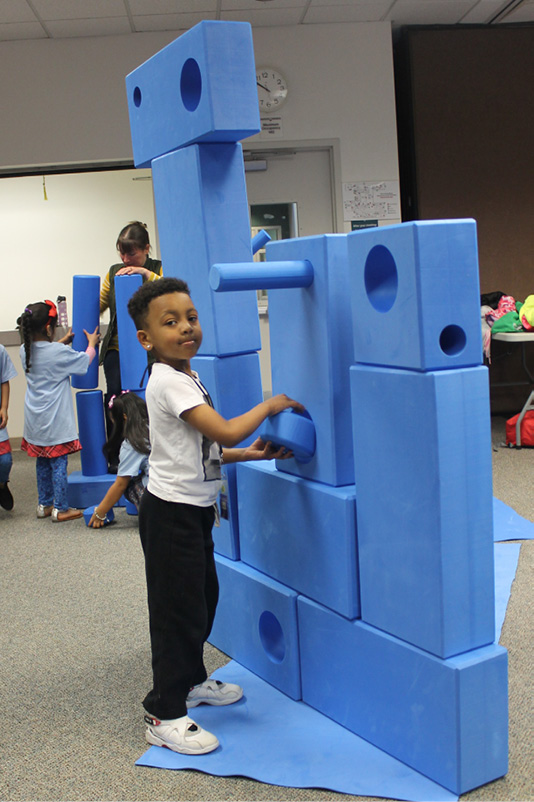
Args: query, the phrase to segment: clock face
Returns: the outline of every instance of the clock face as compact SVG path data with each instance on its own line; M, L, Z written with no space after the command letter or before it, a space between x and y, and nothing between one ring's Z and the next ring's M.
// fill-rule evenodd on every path
M283 105L287 98L288 92L287 83L283 75L275 69L268 67L258 69L256 76L260 114L274 114Z

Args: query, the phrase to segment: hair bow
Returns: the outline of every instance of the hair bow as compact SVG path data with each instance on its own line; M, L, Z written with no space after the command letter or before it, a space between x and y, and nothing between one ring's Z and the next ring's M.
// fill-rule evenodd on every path
M108 403L108 407L111 411L114 402L117 397L117 395L113 394ZM118 395L122 395L131 392L128 390L124 390Z
M58 312L56 305L53 301L49 300L45 300L45 305L46 303L49 307L49 318L57 318Z

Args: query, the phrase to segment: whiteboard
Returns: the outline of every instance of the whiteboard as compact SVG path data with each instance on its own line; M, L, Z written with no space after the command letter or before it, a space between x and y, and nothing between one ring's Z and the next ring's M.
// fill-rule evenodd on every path
M0 331L11 331L16 328L16 320L27 304L48 299L55 301L58 295L66 296L70 322L72 320L72 277L77 274L99 275L102 280L111 265L120 261L115 245L120 230L130 221L139 220L147 224L152 248L150 256L158 259L156 222L150 169L128 169L44 176L33 176L0 178L0 215L2 235L2 287L0 307Z

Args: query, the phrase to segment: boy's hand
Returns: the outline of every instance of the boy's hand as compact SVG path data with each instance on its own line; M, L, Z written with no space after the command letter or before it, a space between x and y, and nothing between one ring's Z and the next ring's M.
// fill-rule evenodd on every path
M6 409L0 409L0 429L2 429L6 427L8 420L8 414Z
M254 443L244 449L243 461L268 460L278 459L279 460L293 458L293 452L284 447L276 447L270 442L265 442L259 437Z
M87 337L88 343L90 347L96 348L101 340L101 336L99 332L99 327L98 324L93 333L89 333L84 328L84 332Z
M72 328L69 328L67 332L63 337L58 340L59 343L65 344L67 345L71 343L74 337L74 335L72 332Z
M300 403L290 398L284 394L279 394L268 400L269 408L269 416L275 415L284 410L291 408L299 412L304 412L305 410L304 406Z

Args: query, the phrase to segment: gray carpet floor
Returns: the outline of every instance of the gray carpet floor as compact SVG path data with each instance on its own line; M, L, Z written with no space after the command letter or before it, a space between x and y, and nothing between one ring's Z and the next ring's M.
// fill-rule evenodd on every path
M142 554L135 519L118 509L116 526L98 530L87 530L83 520L58 524L35 518L36 492L33 460L15 451L11 485L16 504L11 514L0 509L0 703L5 721L0 732L0 800L34 800L309 800L358 799L323 790L274 787L243 778L218 778L191 771L168 771L134 766L145 749L142 700L150 684L150 657ZM533 682L534 608L531 588L534 568L534 541L521 544L519 566L500 642L509 649L510 685L510 768L507 776L464 795L463 800L534 800L534 703ZM504 419L493 419L494 494L534 522L534 449L503 449ZM207 666L211 671L227 662L227 656L207 646ZM80 469L78 456L69 457L69 470Z

